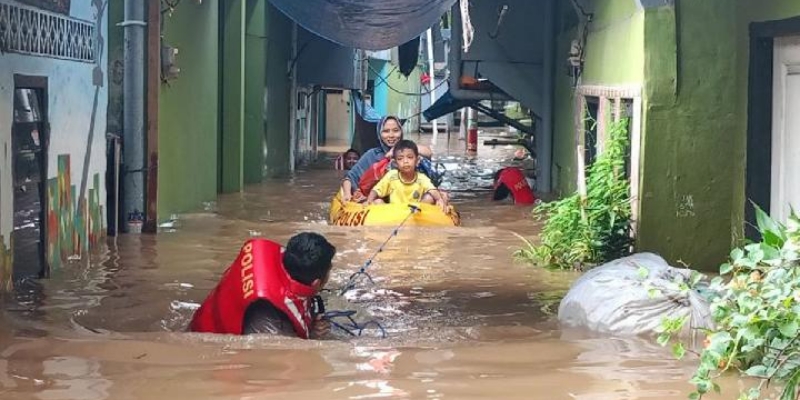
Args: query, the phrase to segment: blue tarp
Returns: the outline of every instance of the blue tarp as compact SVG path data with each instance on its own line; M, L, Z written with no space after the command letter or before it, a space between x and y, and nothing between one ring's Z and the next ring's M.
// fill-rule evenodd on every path
M313 33L344 46L367 50L383 50L393 48L407 42L433 26L444 13L451 7L455 0L270 0L272 4L297 23Z

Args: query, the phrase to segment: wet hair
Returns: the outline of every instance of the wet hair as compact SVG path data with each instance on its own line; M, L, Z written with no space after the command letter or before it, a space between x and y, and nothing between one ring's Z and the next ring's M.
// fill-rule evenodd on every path
M336 252L336 248L321 235L310 232L303 232L292 237L287 244L283 256L283 262L284 266L291 278L305 285L311 285L315 280L325 278L332 267L332 260Z
M419 152L418 147L413 141L404 139L397 142L394 147L393 153L395 157L401 152L408 149L412 151L415 156L419 157Z

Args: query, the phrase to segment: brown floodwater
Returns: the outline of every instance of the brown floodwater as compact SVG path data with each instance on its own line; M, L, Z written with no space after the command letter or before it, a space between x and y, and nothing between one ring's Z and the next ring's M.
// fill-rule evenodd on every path
M338 247L331 287L339 287L391 233L392 228L331 227L326 222L329 200L337 186L340 172L318 167L301 170L291 179L275 180L248 187L243 193L222 196L205 211L181 216L156 236L129 236L113 239L89 261L73 262L36 287L8 301L0 318L0 399L368 399L387 398L432 399L682 399L689 393L693 360L675 361L668 351L645 339L605 337L559 327L555 317L558 301L577 274L547 271L515 263L511 253L521 244L512 231L533 238L540 226L529 218L531 208L491 202L487 191L493 170L509 160L514 149L481 147L479 159L463 158L463 143L453 139L449 149L437 149L438 159L451 169L447 181L465 226L454 228L402 228L370 269L376 285L363 285L343 298L330 293L327 308L356 310L358 321L376 320L386 329L387 338L381 338L377 329L368 329L357 339L335 330L336 340L312 341L256 335L244 337L184 333L192 314L248 237L263 236L283 242L298 231L311 230L323 233ZM730 389L724 398L735 397Z

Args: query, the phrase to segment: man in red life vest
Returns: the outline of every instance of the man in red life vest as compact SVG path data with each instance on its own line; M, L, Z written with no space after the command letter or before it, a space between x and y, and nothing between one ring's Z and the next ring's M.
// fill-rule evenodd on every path
M315 339L326 335L330 329L329 323L313 313L314 301L321 301L317 295L328 281L336 248L323 237L317 233L303 232L291 238L284 249L278 243L264 239L253 239L246 242L232 265L226 270L218 284L195 313L190 324L190 331L225 334L269 333Z
M514 167L508 167L500 169L496 172L494 177L493 198L494 201L502 200L510 196L516 205L527 205L534 204L536 199L534 194L528 183L522 170Z

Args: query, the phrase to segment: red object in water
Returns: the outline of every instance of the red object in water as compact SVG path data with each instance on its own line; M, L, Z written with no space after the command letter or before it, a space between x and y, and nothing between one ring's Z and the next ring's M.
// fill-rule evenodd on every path
M535 200L535 196L526 179L522 170L514 167L507 167L500 170L495 174L494 193L494 200L501 200L505 198L510 194L516 205L527 205L534 204Z
M467 136L467 152L477 152L478 142L478 128L469 128Z
M214 288L194 315L190 325L190 331L223 334L242 334L245 312L250 305L259 300L266 300L288 317L299 337L307 339L311 320L310 305L315 292L313 288L293 280L286 271L282 263L283 250L280 244L264 239L254 239L246 242L234 262L224 273L218 285Z
M363 174L358 184L359 188L364 195L368 195L372 189L388 171L391 160L390 158L384 158L369 167Z
M428 85L429 84L431 80L430 75L426 74L428 73L423 72L420 76L421 83L424 85Z

